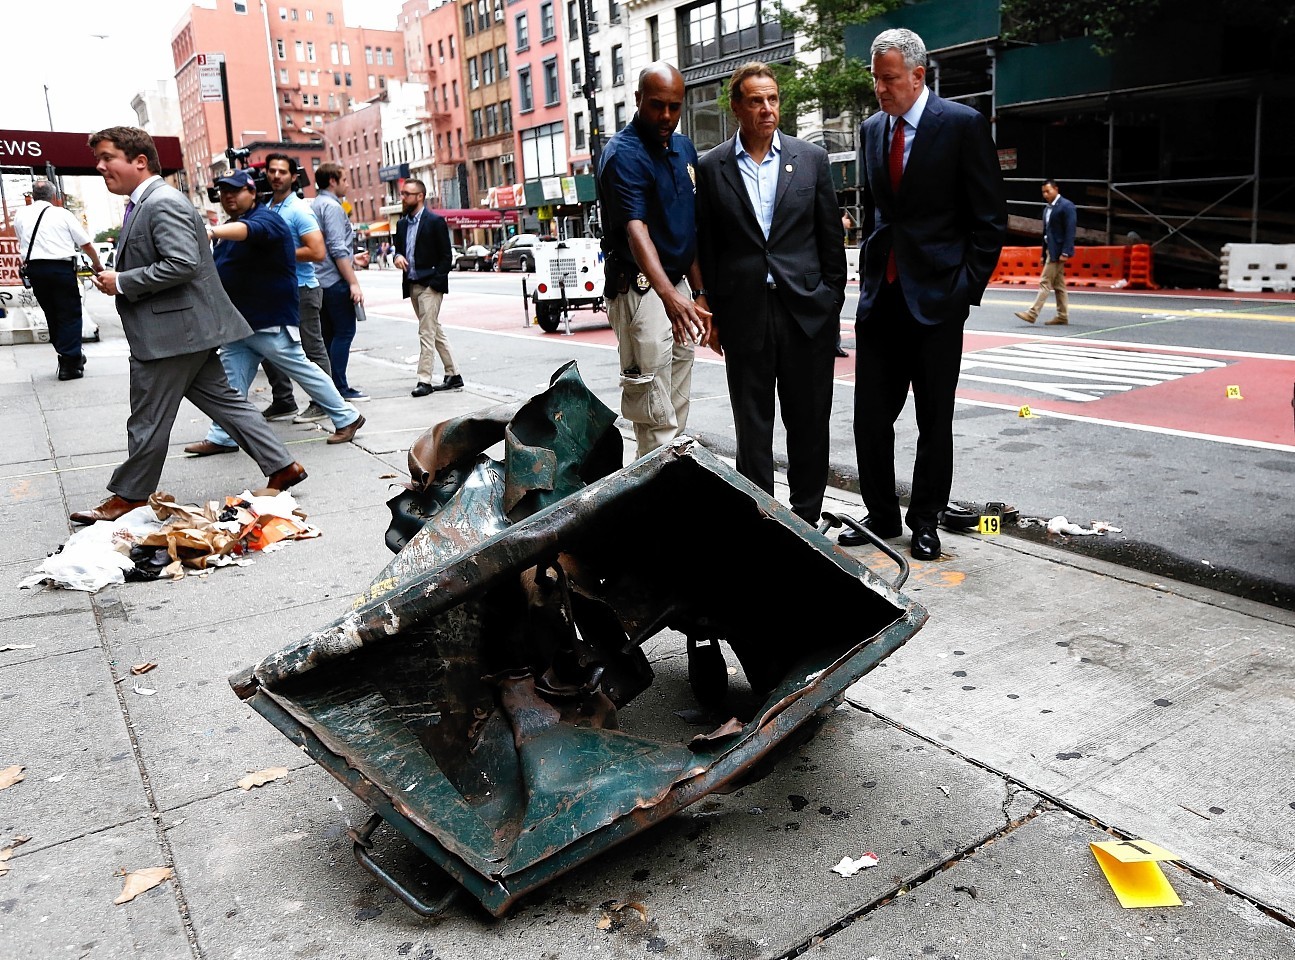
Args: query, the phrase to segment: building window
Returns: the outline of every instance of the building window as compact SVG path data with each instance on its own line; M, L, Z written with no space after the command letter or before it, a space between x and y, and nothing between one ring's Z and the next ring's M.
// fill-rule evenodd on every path
M444 45L444 40L440 38L437 42L438 55L440 63L444 63L445 58ZM431 56L430 47L429 47L429 60Z
M279 73L279 81L281 85L286 85L290 82L287 68L280 68Z
M480 85L480 80L478 62L477 57L472 57L467 60L468 68L469 90L476 90Z
M528 19L527 14L522 13L515 16L516 50L519 52L529 49L529 42Z
M449 55L450 59L454 59L455 57L456 44L455 37L452 35L448 38L449 42Z
M589 65L589 79L592 84L595 91L600 91L602 88L601 54L596 52L591 54Z
M288 19L286 7L279 7L278 9L279 17L281 21L285 21Z
M307 59L308 62L316 62L316 55L315 46L312 41L307 41L306 45Z
M469 37L475 35L475 19L472 5L463 6L462 13L464 36Z
M344 76L345 76L345 85L349 87L352 86L352 75L350 72L346 72Z
M308 77L306 70L298 70L298 82L299 86L306 86Z
M501 117L502 131L506 133L512 132L513 128L511 100L504 100L499 103Z
M248 11L248 4L243 0L234 0L233 7L236 14L246 15Z
M619 23L621 19L620 3L616 0L609 0L609 23Z
M371 47L366 45L364 49L365 51L365 60L366 64L373 64L373 51Z
M394 66L394 56L392 48L385 48L385 62L387 66Z
M543 64L543 72L545 103L546 107L557 105L560 101L558 64L555 56L545 60Z
M548 176L562 176L568 173L565 133L561 122L557 122L521 131L522 167L529 179Z
M491 8L490 0L477 0L476 6L477 12L477 24L478 30L483 32L489 28Z
M495 80L494 52L490 49L481 53L482 79L483 84L493 84Z
M285 41L282 39L276 39L275 42L277 59L282 60L286 60L286 54Z
M332 74L335 86L341 86L341 76L340 72L334 72Z
M580 24L578 0L571 0L568 4L568 40L574 40L579 38L579 24Z
M294 7L290 12L290 19L294 22L298 20L298 11Z
M292 94L286 90L282 95L283 99L284 106L292 106Z
M684 66L716 60L729 55L755 50L783 39L782 29L777 19L776 5L770 0L709 0L679 11L680 48Z
M305 18L307 22L313 22L314 18L313 11L314 10L308 9L305 12Z
M496 55L499 79L502 80L508 78L508 58L506 45L501 45L497 48Z
M330 43L330 60L333 65L336 65L340 63L338 43Z
M342 64L345 65L350 65L351 62L349 50L349 45L344 42L340 44Z
M298 40L294 42L295 58L297 62L303 62L305 58L304 47L303 41Z
M377 88L376 77L370 73L367 78L368 82L368 86L370 90L374 90Z
M659 25L658 17L656 15L647 18L647 23L649 39L649 48L650 60L654 62L660 59L660 48Z
M612 59L613 85L622 85L625 79L624 74L624 64L623 49L621 45L616 45L612 47Z
M492 104L485 108L485 123L487 136L492 136L496 135L500 132L499 125L499 104Z
M518 80L519 110L524 113L534 110L533 92L530 66L520 67L517 72Z
M541 29L541 37L542 41L547 41L555 38L555 24L553 6L552 0L545 0L540 7Z
M574 149L578 152L583 152L586 148L586 131L583 113L574 113Z
M615 131L619 131L626 126L626 104L622 102L616 104L614 108L615 127Z
M454 105L456 108L460 105L459 90L457 82L457 78L451 81Z
M571 58L570 65L570 70L571 82L573 89L573 95L575 95L576 89L583 87L583 76L580 58Z

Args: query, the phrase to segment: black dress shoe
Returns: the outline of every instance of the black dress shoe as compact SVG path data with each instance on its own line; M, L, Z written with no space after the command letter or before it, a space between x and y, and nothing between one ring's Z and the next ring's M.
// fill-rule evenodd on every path
M883 525L870 515L862 520L861 524L882 539L892 539L901 535L902 527L897 519L892 525ZM846 528L838 537L838 545L850 547L871 543L866 536L851 528Z
M436 391L445 391L449 390L460 389L464 387L464 382L461 375L457 374L451 376L445 376L442 383L431 388Z
M849 352L842 348L838 346L835 350L836 357L841 358L847 358L850 356Z
M941 546L937 531L934 526L923 526L914 531L911 542L911 554L914 559L925 560L936 560L940 556Z
M411 392L411 396L416 397L421 397L429 395L434 391L433 386L429 383L419 381Z

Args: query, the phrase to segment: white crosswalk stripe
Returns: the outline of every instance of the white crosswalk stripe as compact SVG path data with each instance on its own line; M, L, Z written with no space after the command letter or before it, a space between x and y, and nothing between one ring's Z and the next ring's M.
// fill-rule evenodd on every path
M1077 402L1088 402L1139 387L1152 386L1227 365L1226 361L1187 355L1159 353L1076 343L1056 343L1024 342L963 354L960 380L1008 388L1014 393L1032 394Z

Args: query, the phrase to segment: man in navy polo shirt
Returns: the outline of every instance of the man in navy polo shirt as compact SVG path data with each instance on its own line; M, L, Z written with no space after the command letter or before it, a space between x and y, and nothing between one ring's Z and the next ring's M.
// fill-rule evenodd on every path
M694 209L697 152L688 138L674 133L680 118L684 92L683 75L671 64L657 61L640 73L635 97L637 110L632 122L612 137L600 159L598 178L604 209L603 249L606 255L606 292L609 320L618 338L622 389L621 413L634 424L639 457L677 437L686 427L695 343L709 335L710 313L693 303L694 296L704 295L697 255Z
M233 388L245 397L261 360L268 360L302 386L311 399L327 412L336 430L327 442L331 444L351 441L365 420L339 393L331 378L306 357L300 342L296 247L288 224L259 201L251 172L241 169L217 180L221 205L231 220L207 230L209 238L217 241L212 255L227 295L253 330L252 335L220 347L220 358ZM185 447L185 452L199 456L235 452L238 448L219 425L213 423L205 440Z

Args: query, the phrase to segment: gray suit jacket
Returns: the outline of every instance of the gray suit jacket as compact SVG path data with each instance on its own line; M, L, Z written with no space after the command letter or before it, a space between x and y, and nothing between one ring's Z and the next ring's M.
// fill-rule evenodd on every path
M252 330L228 298L219 279L200 215L180 192L160 180L147 189L133 211L118 240L116 258L118 294L115 302L134 359L148 361L213 349L251 335Z
M763 340L768 300L766 277L772 274L780 301L808 337L824 334L835 340L846 280L843 227L825 151L821 147L781 134L781 157L770 235L766 241L742 177L735 153L736 137L718 145L700 158L697 183L697 216L699 260L710 307L714 313L721 342L725 349L753 348Z

